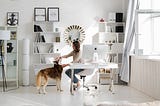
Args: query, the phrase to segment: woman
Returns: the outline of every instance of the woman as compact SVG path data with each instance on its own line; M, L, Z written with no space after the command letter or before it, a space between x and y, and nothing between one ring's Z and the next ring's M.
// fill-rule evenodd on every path
M72 50L69 54L61 56L60 58L59 56L59 59L66 58L73 56L73 63L80 63L81 61L81 54L82 54L80 50L80 45L79 41L74 41L72 45L73 51ZM76 87L77 89L80 85L80 83L78 79L75 75L76 74L84 70L85 69L74 69L73 78L73 82L76 83ZM67 74L67 76L71 78L71 69L67 69L69 70L66 70L65 74ZM68 64L63 64L63 67L68 66L70 65Z

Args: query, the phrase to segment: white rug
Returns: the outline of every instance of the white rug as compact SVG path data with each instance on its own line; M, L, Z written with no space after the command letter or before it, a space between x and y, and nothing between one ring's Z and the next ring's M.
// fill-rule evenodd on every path
M160 106L160 101L155 101L151 102L139 103L130 103L126 102L122 103L117 103L105 102L101 102L96 104L95 106Z

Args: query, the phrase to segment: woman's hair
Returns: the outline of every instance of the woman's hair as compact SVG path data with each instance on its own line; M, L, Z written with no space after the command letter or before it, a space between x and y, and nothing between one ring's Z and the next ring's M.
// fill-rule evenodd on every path
M79 52L80 50L80 45L79 41L74 41L73 44L74 48L75 46L74 50L75 52Z

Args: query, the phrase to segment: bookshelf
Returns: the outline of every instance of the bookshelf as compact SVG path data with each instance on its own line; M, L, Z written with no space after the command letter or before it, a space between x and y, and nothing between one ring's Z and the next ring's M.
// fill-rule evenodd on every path
M115 83L117 84L118 82L118 78L119 70L121 66L122 60L123 47L124 39L125 22L119 22L110 21L106 22L99 22L99 32L92 37L92 42L93 40L92 44L105 45L107 45L107 48L106 48L108 51L106 55L106 58L108 62L112 62L117 63L119 68L114 72L116 72L114 78ZM110 81L105 79L108 79L109 75L108 71L106 72L107 69L103 70L105 69L100 69L99 72L99 83L102 84L108 84L109 82ZM104 71L101 71L102 70Z
M61 32L58 32L56 29L55 31L54 22L46 21L34 21L34 26L33 24L34 28L32 29L34 29L33 33L34 33L33 52L33 54L39 56L39 60L38 62L34 64L34 68L35 76L39 70L43 68L52 67L53 67L53 62L55 59L57 57L61 55L61 49L64 45L61 42L62 38L61 36ZM48 85L55 85L55 82L53 81L49 81Z
M18 47L17 32L17 26L0 26L0 30L9 30L10 32L10 40L4 41L4 46L2 54L4 58L4 66L6 74L6 79L8 88L9 87L14 87L18 88L19 86L18 68ZM2 70L1 66L2 68L1 62L0 63L0 82L2 86ZM0 61L3 61L1 59L0 57Z

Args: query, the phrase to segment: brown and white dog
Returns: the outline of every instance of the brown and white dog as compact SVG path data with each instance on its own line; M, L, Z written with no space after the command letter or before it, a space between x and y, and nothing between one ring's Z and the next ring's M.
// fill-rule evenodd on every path
M63 66L61 65L59 65L58 61L54 61L54 67L53 67L42 69L39 71L36 77L36 86L39 93L41 93L41 89L43 94L44 92L44 94L47 93L45 89L48 83L48 80L49 78L57 80L56 81L57 91L62 91L61 86L61 79L63 68Z

